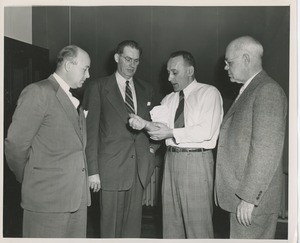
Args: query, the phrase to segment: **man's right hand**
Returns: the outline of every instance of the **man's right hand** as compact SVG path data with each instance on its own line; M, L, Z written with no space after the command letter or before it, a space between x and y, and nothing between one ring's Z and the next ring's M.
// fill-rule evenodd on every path
M101 183L99 174L97 174L89 176L88 181L89 179L89 186L91 190L92 188L93 192L97 192L99 191L101 187Z
M143 119L137 115L133 114L129 114L130 119L129 120L129 125L134 129L138 130L142 130L146 125L146 120Z

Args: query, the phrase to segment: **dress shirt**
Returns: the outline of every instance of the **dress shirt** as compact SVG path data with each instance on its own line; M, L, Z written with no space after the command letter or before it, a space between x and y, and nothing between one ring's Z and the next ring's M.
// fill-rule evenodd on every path
M129 81L129 85L131 89L135 112L137 115L137 103L136 94L134 86L133 78L130 79L126 79L119 74L119 72L116 72L116 77L117 83L119 88L124 101L125 103L125 98L126 82L127 80Z
M57 74L54 71L53 75L57 82L58 82L60 86L68 96L71 101L76 109L79 105L79 103L80 103L78 99L73 96L69 90L70 90L70 86Z
M174 119L179 100L179 92L173 92L165 97L160 104L168 107L168 126L173 129L174 139L172 138L166 139L166 146L173 146L193 148L199 148L212 149L215 147L223 117L222 99L218 90L214 87L210 85L199 83L195 80L183 90L185 99L184 112L185 128L174 128Z

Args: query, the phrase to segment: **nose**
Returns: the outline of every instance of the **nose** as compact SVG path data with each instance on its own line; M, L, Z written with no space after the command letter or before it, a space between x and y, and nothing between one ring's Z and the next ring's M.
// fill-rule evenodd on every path
M170 74L169 72L168 81L172 82L172 81L174 77L171 72Z
M224 70L228 71L229 70L229 66L226 64L225 63Z
M86 72L86 78L89 78L90 76L88 69Z

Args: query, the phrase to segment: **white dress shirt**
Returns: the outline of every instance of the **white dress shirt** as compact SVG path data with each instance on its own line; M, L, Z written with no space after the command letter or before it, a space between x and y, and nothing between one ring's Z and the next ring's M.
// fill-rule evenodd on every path
M193 148L199 148L212 149L215 147L223 117L222 99L218 90L213 86L201 83L199 83L195 80L183 90L185 102L184 105L184 116L185 128L174 128L174 119L179 100L179 92L173 92L164 98L161 103L163 106L167 106L168 114L168 126L173 129L174 139L172 138L166 139L166 146L173 146Z
M56 80L59 84L60 86L68 96L71 101L76 109L79 105L79 103L80 103L78 99L74 97L73 96L70 91L69 92L70 87L59 75L54 72L53 75Z
M135 89L134 85L133 78L129 79L126 79L122 76L120 75L118 71L117 70L116 75L115 73L117 82L119 88L124 101L125 103L125 98L126 82L127 80L129 81L129 85L131 89L135 112L137 115L137 102Z

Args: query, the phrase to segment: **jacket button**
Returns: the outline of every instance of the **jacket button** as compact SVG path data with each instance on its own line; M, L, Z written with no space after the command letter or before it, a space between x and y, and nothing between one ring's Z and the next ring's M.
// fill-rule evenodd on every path
M86 171L85 170L85 168L82 168L82 172Z
M136 157L133 155L130 157L133 159Z

